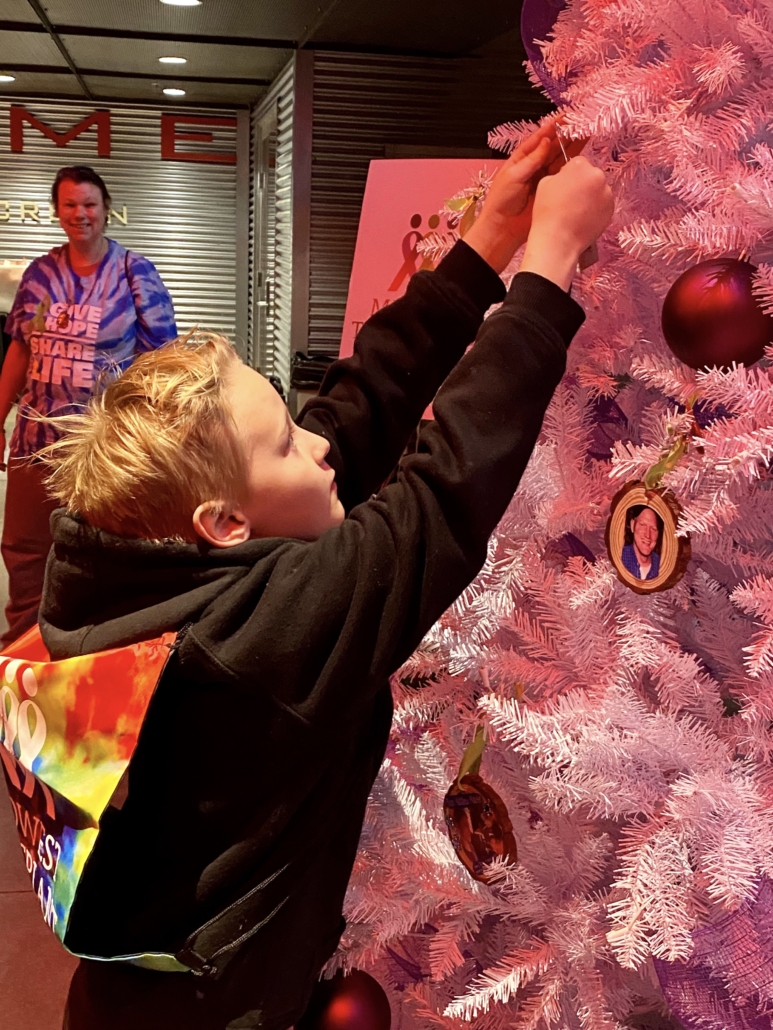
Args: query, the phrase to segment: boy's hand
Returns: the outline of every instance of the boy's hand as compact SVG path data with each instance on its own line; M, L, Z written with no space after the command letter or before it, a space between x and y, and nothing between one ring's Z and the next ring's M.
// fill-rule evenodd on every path
M543 179L538 186L533 207L532 224L521 270L536 272L565 289L569 289L580 254L601 235L611 220L614 209L614 200L603 171L581 156L572 159L556 175Z
M478 252L497 273L501 273L509 263L516 251L528 238L536 189L541 178L563 165L563 159L556 133L556 121L551 121L538 129L523 141L497 173L490 188L479 217L464 238L465 242Z

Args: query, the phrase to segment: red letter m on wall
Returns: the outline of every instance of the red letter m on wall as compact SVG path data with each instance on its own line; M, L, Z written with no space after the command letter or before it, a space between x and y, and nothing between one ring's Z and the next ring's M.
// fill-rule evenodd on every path
M59 133L33 115L22 106L13 105L10 110L10 133L11 151L19 153L24 151L23 127L25 122L39 131L59 147L64 147L83 132L95 125L97 130L97 153L99 157L111 157L111 114L109 110L96 111L86 116L78 123L64 133Z

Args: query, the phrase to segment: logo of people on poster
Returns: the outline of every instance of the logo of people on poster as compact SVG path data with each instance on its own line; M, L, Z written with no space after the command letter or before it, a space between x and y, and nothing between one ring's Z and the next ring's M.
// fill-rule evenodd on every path
M348 295L340 352L341 357L349 356L353 351L355 337L364 323L371 315L403 295L413 273L434 266L418 250L419 243L431 232L448 232L448 225L442 211L445 201L471 184L483 167L490 172L503 162L484 158L457 159L409 159L377 160L371 161L363 202Z

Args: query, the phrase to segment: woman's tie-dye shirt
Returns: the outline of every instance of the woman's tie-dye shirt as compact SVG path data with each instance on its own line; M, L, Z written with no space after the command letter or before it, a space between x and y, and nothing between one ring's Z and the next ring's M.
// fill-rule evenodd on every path
M19 401L19 414L9 449L12 457L32 455L58 436L53 427L24 415L30 409L44 415L67 414L79 409L92 395L103 370L125 370L137 354L157 348L177 336L172 301L154 265L143 257L108 239L108 250L94 274L80 278L71 268L66 244L33 261L24 273L6 325L6 333L30 349L28 378Z

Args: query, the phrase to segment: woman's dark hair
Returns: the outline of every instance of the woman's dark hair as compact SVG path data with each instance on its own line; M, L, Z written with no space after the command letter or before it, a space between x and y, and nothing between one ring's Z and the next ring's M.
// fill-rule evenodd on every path
M100 190L105 208L110 208L111 198L105 183L99 174L89 166L80 165L63 167L58 170L51 191L52 199L55 209L58 205L58 193L60 184L64 181L70 181L76 184L87 183L93 184Z
M664 527L663 519L655 510L648 505L642 504L632 506L626 511L625 522L625 533L624 546L633 543L633 533L630 527L631 521L637 518L645 510L650 510L655 516L658 529L658 535L656 544L654 549L660 556L662 549L662 543Z

